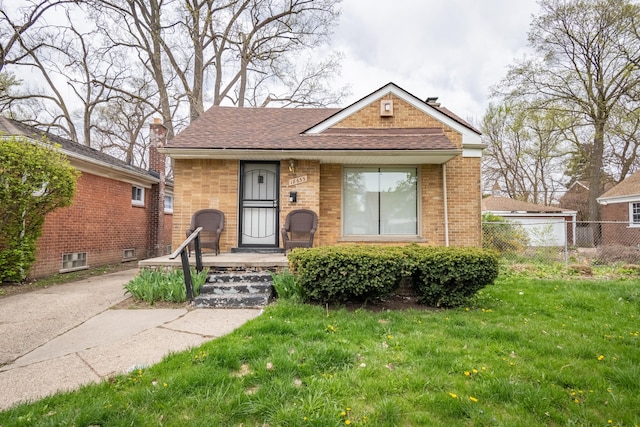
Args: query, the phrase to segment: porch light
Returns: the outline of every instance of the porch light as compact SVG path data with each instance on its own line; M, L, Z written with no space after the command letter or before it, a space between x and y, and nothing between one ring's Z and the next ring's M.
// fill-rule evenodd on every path
M295 172L296 162L294 159L290 159L289 162L289 170L292 174L293 173Z

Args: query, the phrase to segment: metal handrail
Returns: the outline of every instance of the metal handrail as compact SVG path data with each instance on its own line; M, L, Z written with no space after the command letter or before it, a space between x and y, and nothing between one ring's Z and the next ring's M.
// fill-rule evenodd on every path
M194 298L193 291L193 283L190 270L188 255L186 250L192 241L194 244L194 249L196 260L196 271L200 273L203 269L202 260L202 255L200 243L200 233L203 229L203 227L199 227L194 231L192 232L176 251L169 255L169 259L172 260L176 258L180 255L184 277L187 296L188 300L192 302Z

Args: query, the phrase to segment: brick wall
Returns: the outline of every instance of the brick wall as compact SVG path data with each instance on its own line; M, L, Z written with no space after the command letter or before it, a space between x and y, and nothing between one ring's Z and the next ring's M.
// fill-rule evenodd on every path
M392 94L388 94L373 102L368 106L350 116L333 127L336 128L442 128L446 136L455 144L460 148L462 147L462 135L453 129L446 127L440 122L409 104ZM393 100L393 116L387 117L380 116L380 100L385 100L389 99Z
M62 266L62 253L87 252L89 267L122 262L124 249L135 249L137 258L141 259L147 256L148 231L146 226L147 216L147 207L133 207L131 203L131 184L82 172L77 182L76 193L71 206L54 211L46 217L42 235L38 241L36 254L37 260L30 270L30 277L40 277L59 272ZM145 206L149 204L149 194L145 188Z
M612 203L601 206L602 234L602 245L609 245L637 246L640 241L640 228L632 227L628 227L629 219L629 203ZM606 222L623 222L622 224L610 223Z
M280 222L281 228L285 223L287 214L293 210L300 209L308 209L317 213L319 218L319 224L321 220L320 209L320 162L309 160L295 160L295 171L290 171L289 166L289 159L281 161L280 192ZM293 191L297 193L297 202L293 203L289 201L289 193ZM314 246L320 245L320 238L317 234L314 238ZM306 179L306 181L290 184L290 180L297 180Z
M238 216L238 190L239 160L223 160L205 159L193 160L175 159L174 166L174 205L172 229L172 245L175 250L186 238L186 231L188 230L193 213L200 209L209 208L219 209L225 213L224 229L220 241L221 252L229 252L231 248L237 246Z

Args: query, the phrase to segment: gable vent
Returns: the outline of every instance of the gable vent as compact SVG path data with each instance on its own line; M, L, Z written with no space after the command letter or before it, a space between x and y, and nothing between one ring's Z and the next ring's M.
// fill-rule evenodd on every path
M380 109L380 116L384 117L388 117L393 116L393 100L381 100Z

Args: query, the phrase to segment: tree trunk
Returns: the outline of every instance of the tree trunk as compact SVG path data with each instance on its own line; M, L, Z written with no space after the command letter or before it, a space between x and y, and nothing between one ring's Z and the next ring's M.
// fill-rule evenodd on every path
M602 193L603 184L602 183L602 169L604 145L605 119L599 118L594 123L595 131L593 149L590 161L590 177L589 186L588 209L588 220L592 222L593 238L594 246L599 246L601 239L601 228L599 223L600 219L600 208L597 199Z

